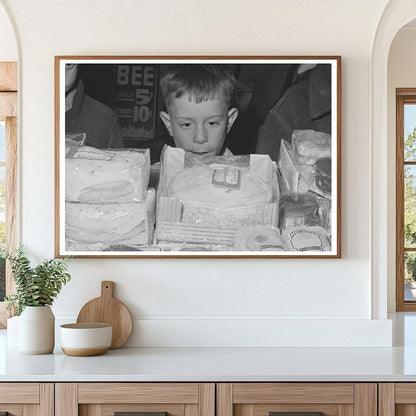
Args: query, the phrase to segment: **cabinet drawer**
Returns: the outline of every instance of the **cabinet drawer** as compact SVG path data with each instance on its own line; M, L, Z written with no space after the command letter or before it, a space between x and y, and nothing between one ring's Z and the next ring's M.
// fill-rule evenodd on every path
M137 413L141 416L161 416L165 414L169 416L215 416L215 383L57 383L55 387L56 416L87 416L92 415L113 416L117 413Z
M279 416L279 413L296 416L316 416L320 414L324 416L377 416L377 385L373 383L219 383L217 387L217 416Z
M100 383L80 383L78 386L78 402L81 403L188 403L197 404L199 401L199 387L198 383L183 384L177 383L119 383L104 384Z
M40 400L39 383L0 383L0 403L7 403L38 404Z
M32 415L53 416L54 414L54 387L52 383L0 383L0 416L2 412L9 415L18 416Z

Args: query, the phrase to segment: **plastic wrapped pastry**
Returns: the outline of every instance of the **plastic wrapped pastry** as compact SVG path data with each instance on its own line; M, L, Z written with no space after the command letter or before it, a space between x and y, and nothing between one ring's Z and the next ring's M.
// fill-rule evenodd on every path
M148 244L152 241L155 211L155 194L154 190L150 189L144 202L97 204L88 204L65 202L66 211L65 217L67 245L71 247L71 250L97 250L97 246L101 250L105 250L106 246L121 244L131 244L135 245Z
M73 146L66 155L65 166L65 201L87 203L134 202L142 201L145 197L147 187L149 182L150 162L149 150L136 149L126 150L106 150L98 149L87 146Z
M233 248L235 232L240 226L270 225L277 226L279 192L276 174L276 165L268 155L220 156L201 156L186 152L182 149L166 147L162 153L162 163L158 195L157 226L156 233L157 241L215 245L225 245Z
M304 164L313 166L318 159L325 157L331 157L331 136L327 133L311 130L295 130L292 135L292 144L297 160L299 164Z
M272 202L272 189L258 176L247 168L234 168L229 165L216 163L208 166L203 164L193 166L189 168L185 169L173 178L169 185L167 196L174 197L187 204L191 204L208 207L225 208L243 207L248 205L261 204L266 204Z

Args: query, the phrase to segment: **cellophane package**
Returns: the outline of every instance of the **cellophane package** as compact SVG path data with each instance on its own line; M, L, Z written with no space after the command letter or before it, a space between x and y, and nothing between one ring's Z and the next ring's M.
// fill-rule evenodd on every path
M130 202L91 204L72 202L66 202L65 209L66 247L68 251L111 251L116 245L118 250L123 246L138 246L147 245L152 242L153 236L155 213L155 189L148 189L145 200L141 202Z
M228 250L236 250L236 235L244 229L249 230L254 226L265 225L276 227L278 222L279 191L276 174L276 165L268 155L218 156L196 155L180 149L166 146L162 152L160 181L158 191L156 228L156 242L200 245L201 251L206 247L224 247Z
M103 203L140 202L144 200L149 182L150 168L150 154L149 149L98 149L88 146L67 146L65 162L65 200L70 202L91 203Z
M326 251L331 245L331 191L332 187L331 162L331 136L327 133L311 130L295 130L292 135L290 144L286 140L281 140L280 154L278 166L281 188L281 194L279 212L279 225L286 251L297 251L287 231L289 227L304 227L303 232L291 231L290 235L296 235L296 239L318 236L323 238L324 244L319 245ZM320 227L320 229L311 228L308 232L308 227ZM326 233L325 237L321 236Z
M149 181L150 167L150 154L149 149L99 149L82 145L82 135L67 137L66 143L65 170L65 242L67 251L105 251L117 246L116 251L120 251L125 246L138 246L150 244L153 239L156 195L154 189L147 189Z

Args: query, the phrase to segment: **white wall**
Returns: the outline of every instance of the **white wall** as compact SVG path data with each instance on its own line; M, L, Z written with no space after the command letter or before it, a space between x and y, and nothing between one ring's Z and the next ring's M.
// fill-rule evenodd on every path
M395 234L396 230L395 225L395 193L396 191L395 182L396 126L396 88L416 88L416 55L415 51L416 35L416 26L403 27L395 36L390 49L388 65L388 153L390 156L387 161L389 182L388 185L388 199L389 203L388 207L389 217L393 219L389 224L389 260L388 277L389 287L388 308L390 312L395 312L395 297L396 293L395 284L395 270L396 266L395 257Z
M86 301L99 295L100 280L116 281L116 295L126 303L137 320L135 334L129 345L387 345L391 342L390 323L386 320L387 304L380 301L372 321L372 218L370 80L372 43L377 25L388 0L300 0L293 2L282 0L203 0L166 0L162 3L149 0L91 0L87 2L80 0L0 0L11 11L21 42L20 112L21 188L21 240L37 255L50 258L54 252L54 55L172 55L176 54L253 55L342 55L342 259L75 259L71 263L72 280L55 303L54 310L59 319L72 320Z
M0 61L18 61L18 52L16 40L11 21L7 13L5 8L0 6Z

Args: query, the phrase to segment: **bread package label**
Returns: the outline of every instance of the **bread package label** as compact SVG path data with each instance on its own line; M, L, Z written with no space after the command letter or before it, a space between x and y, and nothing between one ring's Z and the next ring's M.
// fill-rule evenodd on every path
M221 186L227 188L236 189L240 189L241 177L239 169L231 168L230 169L226 168L217 168L213 169L212 178L212 184L216 186Z
M287 251L298 251L302 252L307 251L331 251L331 245L330 238L324 229L318 226L306 227L295 226L286 228L283 232L283 239Z
M70 202L95 203L139 202L144 200L149 181L150 169L150 154L149 149L134 149L116 150L98 149L87 146L72 146L66 156L65 163L65 200Z

